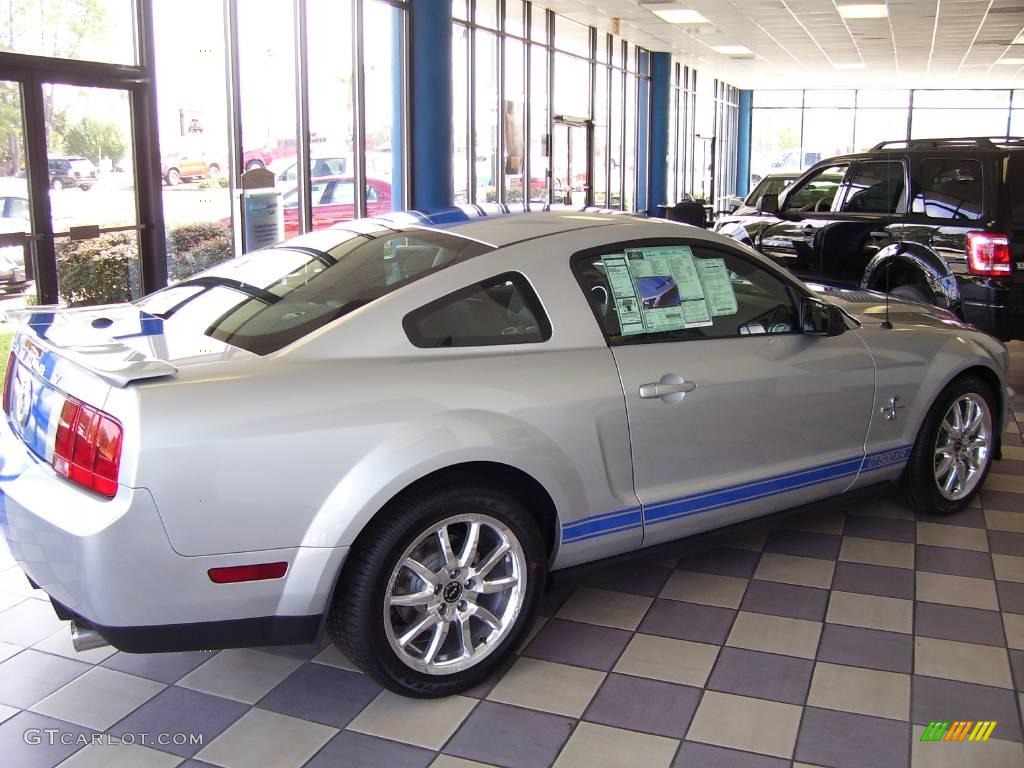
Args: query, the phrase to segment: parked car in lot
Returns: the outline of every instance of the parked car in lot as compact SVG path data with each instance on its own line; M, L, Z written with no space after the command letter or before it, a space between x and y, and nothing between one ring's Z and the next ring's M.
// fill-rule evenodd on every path
M351 158L345 156L320 156L311 158L311 178L315 179L340 175L351 174L350 162ZM294 155L274 161L269 167L275 174L277 181L295 183L298 177L297 168L297 161Z
M824 160L795 181L779 198L763 196L760 215L738 219L720 227L718 231L750 244L803 279L836 286L888 291L891 295L946 307L968 322L1004 340L1024 338L1024 190L1024 138L975 138L883 142L868 152Z
M180 150L166 153L161 157L161 175L165 183L169 186L175 186L184 181L200 180L206 178L219 178L226 166L221 160L211 157L203 150L188 151Z
M354 191L354 180L348 176L328 176L315 179L311 185L314 230L319 229L356 218ZM366 179L367 214L371 216L391 211L391 186L388 182L377 179ZM293 188L283 195L285 233L287 237L295 236L299 230L298 188Z
M27 182L21 178L0 178L0 236L31 232L31 222L28 197ZM25 248L23 244L2 244L0 248L0 291L7 292L23 288L27 279L25 263Z
M57 190L76 187L86 191L96 184L98 176L96 167L88 158L77 156L49 156L48 161L48 170L51 189Z
M874 484L899 481L913 509L947 515L970 504L998 453L1006 409L1007 352L1003 344L936 307L894 300L887 314L877 293L815 293L769 260L725 237L671 222L572 211L470 219L456 208L433 215L403 213L319 231L234 259L130 304L63 311L43 307L9 314L19 327L5 384L0 436L1 523L15 559L73 628L79 646L107 642L132 653L312 642L323 628L372 677L392 690L419 697L450 694L480 683L519 645L532 625L548 572L646 547ZM671 274L679 301L643 307L638 281Z

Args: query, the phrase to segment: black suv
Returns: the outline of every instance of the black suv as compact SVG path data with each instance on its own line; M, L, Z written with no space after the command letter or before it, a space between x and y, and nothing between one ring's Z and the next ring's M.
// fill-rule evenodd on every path
M1001 339L1024 339L1024 138L971 138L881 142L868 152L823 160L807 171L780 196L764 195L758 206L759 214L721 224L718 231L746 242L807 282L888 292L895 296L949 308L963 319Z
M48 167L51 189L58 189L78 187L84 191L89 190L97 181L97 170L94 164L86 158L77 156L51 156L48 160Z

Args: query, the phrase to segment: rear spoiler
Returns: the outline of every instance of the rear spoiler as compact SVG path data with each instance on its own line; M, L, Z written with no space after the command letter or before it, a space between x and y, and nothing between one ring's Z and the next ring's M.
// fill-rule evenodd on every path
M178 374L178 368L167 361L148 357L115 339L98 338L95 330L90 328L90 337L85 345L56 343L51 332L70 316L97 312L95 307L70 309L53 306L38 306L22 309L5 310L4 314L9 322L41 349L41 356L51 355L68 361L92 373L114 386L123 387L134 381L171 376Z

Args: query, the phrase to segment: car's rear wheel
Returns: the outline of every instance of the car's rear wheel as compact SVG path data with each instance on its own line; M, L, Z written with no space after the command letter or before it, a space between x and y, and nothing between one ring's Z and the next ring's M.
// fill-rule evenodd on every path
M892 296L920 303L929 304L935 304L934 297L931 292L926 286L918 284L906 284L894 288L889 292Z
M546 575L545 550L538 528L529 512L515 499L487 487L467 485L415 492L397 500L364 532L350 554L329 615L327 628L334 641L367 673L389 689L410 696L427 698L454 694L478 684L494 671L525 636L536 611Z
M170 168L166 174L166 181L169 186L176 186L180 184L182 179L179 171L175 168Z
M56 178L51 181L51 188L54 190L62 190L64 186L63 182L58 178Z
M923 423L913 447L904 482L905 497L909 505L918 512L934 514L951 514L963 509L979 491L991 466L998 435L998 410L995 397L987 383L972 374L953 380L937 397Z
M208 170L208 176L212 179L219 179L221 174L221 170L218 164L214 163L209 165Z

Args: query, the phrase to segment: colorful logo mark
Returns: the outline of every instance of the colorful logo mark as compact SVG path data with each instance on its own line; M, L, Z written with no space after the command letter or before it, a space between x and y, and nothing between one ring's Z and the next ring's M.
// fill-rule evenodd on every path
M991 735L997 723L996 721L955 721L951 723L947 722L931 722L922 734L921 741L987 741Z

